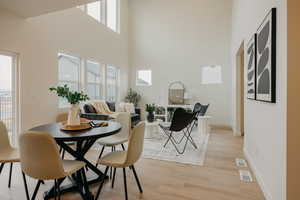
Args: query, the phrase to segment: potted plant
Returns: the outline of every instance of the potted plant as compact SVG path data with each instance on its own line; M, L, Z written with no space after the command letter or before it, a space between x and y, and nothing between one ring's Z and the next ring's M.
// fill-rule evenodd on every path
M71 91L67 85L63 85L65 86L59 86L50 88L48 89L52 92L55 92L58 96L68 100L67 101L70 103L71 106L69 110L68 116L67 125L80 125L80 112L79 103L82 102L89 100L89 97L85 94L83 92Z
M125 96L125 101L131 103L132 103L136 106L134 107L137 107L139 102L141 99L141 95L137 93L137 92L130 88L128 92L126 98Z
M154 112L156 108L156 105L154 104L146 104L146 110L145 108L146 112L148 112L147 118L148 122L153 122L154 120Z

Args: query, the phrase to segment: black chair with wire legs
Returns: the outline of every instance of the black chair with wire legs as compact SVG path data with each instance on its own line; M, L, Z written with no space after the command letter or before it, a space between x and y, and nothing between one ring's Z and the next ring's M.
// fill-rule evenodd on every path
M191 113L182 108L177 108L174 113L171 124L170 126L166 126L163 124L159 124L159 125L163 131L163 132L168 138L164 145L164 148L170 142L172 143L176 150L178 154L182 154L185 152L188 142L190 142L193 146L193 147L197 149L197 146L193 139L191 135L193 129L195 125L194 120L197 113ZM179 141L176 140L174 136L175 133L182 133L183 135ZM186 138L184 146L182 151L180 151L178 145Z
M127 186L126 173L126 167L130 168L133 173L134 176L139 189L140 193L144 193L140 182L137 175L134 165L139 159L141 155L143 150L144 138L145 126L145 122L140 122L133 130L129 137L128 146L127 150L123 151L116 151L109 153L104 156L98 161L100 165L102 165L106 166L105 172L105 176L106 176L110 167L114 168L112 183L111 187L113 187L114 186L116 170L118 168L122 168L123 173L124 187L125 195L125 199L128 200ZM97 192L95 200L96 200L100 197L99 196L104 184L104 179L101 183Z

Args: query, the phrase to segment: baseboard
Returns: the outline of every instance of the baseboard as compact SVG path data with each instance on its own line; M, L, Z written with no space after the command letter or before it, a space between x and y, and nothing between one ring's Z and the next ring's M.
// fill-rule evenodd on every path
M269 191L267 191L265 184L262 178L261 173L260 173L255 165L253 160L247 150L245 148L243 149L245 157L249 165L249 166L254 174L255 177L264 195L266 199L267 200L273 200L273 199Z

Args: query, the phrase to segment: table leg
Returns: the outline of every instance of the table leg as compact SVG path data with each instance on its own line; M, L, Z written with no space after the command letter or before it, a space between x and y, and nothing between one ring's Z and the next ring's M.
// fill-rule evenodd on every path
M81 195L84 200L93 200L93 196L89 190L88 185L99 183L104 179L106 178L102 172L89 161L84 157L88 151L93 145L96 141L97 140L91 139L93 140L88 140L84 142L82 141L78 141L76 146L76 150L75 150L68 146L65 142L61 141L57 141L58 145L60 146L70 154L77 160L85 162L87 167L97 175L97 177L92 179L86 179L85 174L84 175L79 171L77 172L77 176L76 178L73 175L73 179L75 178L75 181L71 185L61 186L63 187L60 186L64 180L65 179L61 180L58 181L58 186L62 188L60 190L61 194L73 191L78 191L78 188ZM54 186L50 191L46 193L44 199L47 200L54 197Z

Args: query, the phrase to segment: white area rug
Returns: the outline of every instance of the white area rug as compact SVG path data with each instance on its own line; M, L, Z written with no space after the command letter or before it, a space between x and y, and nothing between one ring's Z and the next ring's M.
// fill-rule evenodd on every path
M171 142L168 143L165 148L163 146L168 137L163 135L162 130L159 130L162 137L160 138L145 139L143 156L144 158L175 162L194 165L198 165L203 166L205 161L205 157L207 149L207 145L209 140L209 134L205 135L201 135L197 130L192 131L192 136L198 148L196 150L190 142L188 142L185 152L182 155L178 154ZM179 146L179 150L182 151L186 140L185 138ZM176 138L177 142L182 137L182 133L175 133Z

